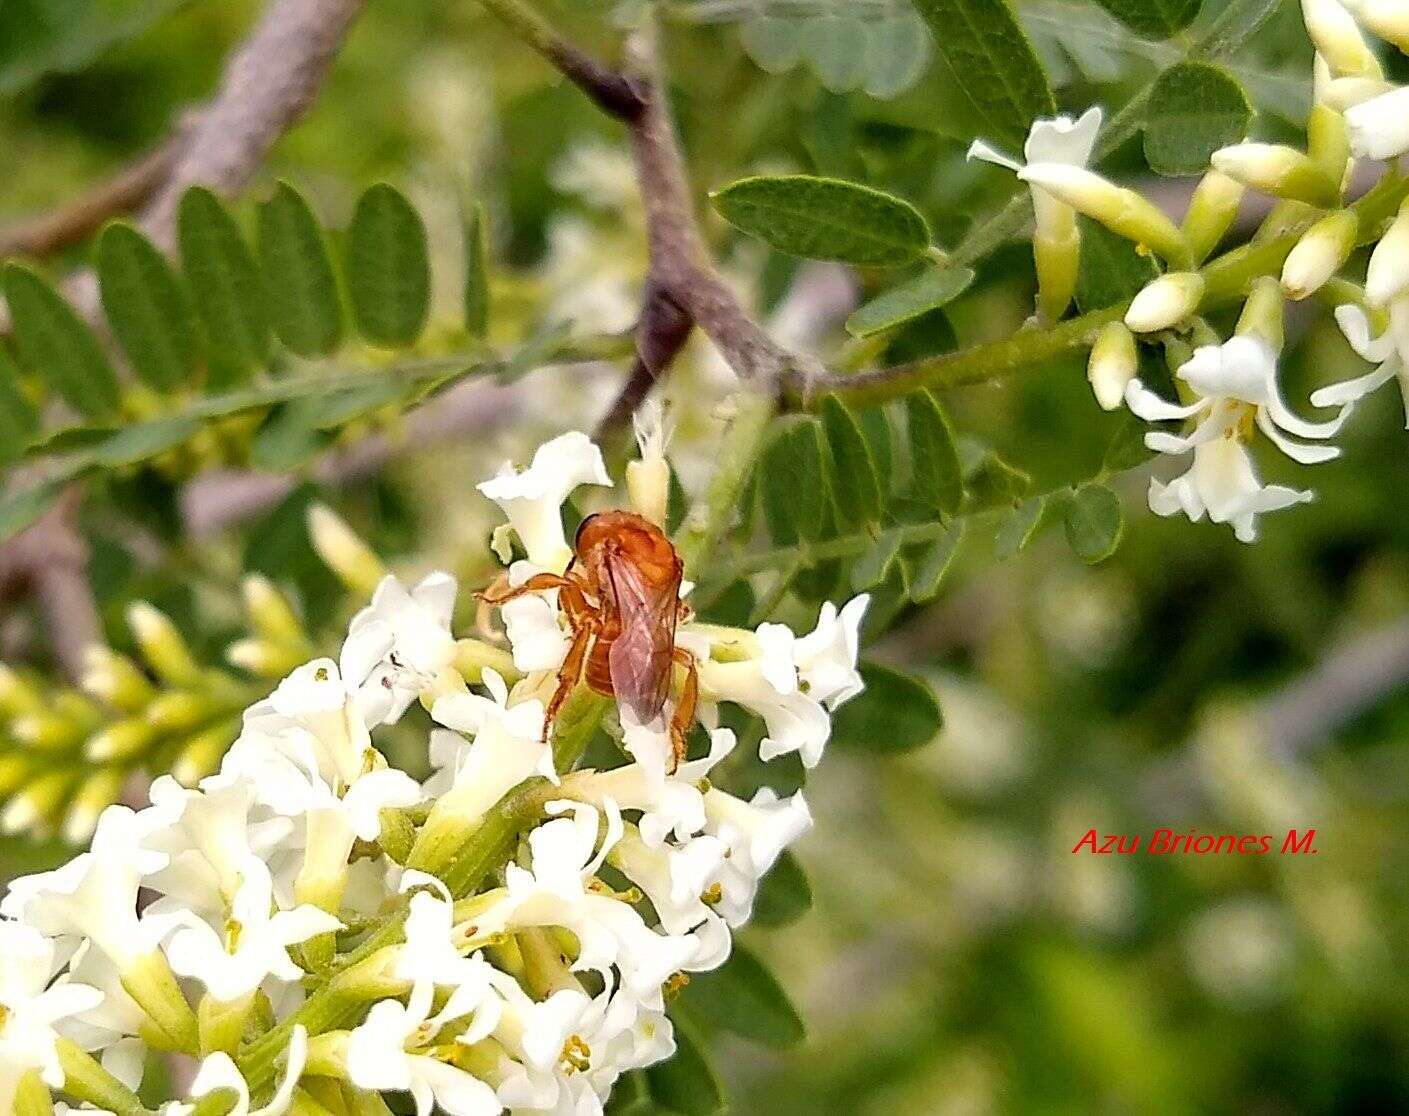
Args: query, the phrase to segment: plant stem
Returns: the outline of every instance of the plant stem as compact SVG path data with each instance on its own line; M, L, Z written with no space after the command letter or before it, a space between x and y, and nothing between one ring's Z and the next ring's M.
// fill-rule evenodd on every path
M146 1116L146 1110L136 1094L105 1069L90 1055L82 1050L70 1040L61 1038L57 1041L56 1048L64 1076L64 1092L71 1097L110 1111L119 1116Z

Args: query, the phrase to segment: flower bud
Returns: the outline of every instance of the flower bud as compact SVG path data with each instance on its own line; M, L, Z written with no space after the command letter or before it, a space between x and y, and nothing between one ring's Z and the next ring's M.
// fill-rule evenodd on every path
M69 803L62 830L65 839L74 844L86 842L92 835L101 812L120 797L126 775L126 771L110 768L91 775L82 785Z
M1119 186L1084 168L1058 163L1032 163L1020 170L1019 177L1033 185L1044 189L1079 212L1102 223L1118 234L1146 246L1165 258L1182 264L1189 256L1188 246L1179 230L1161 210L1136 192Z
M1248 186L1275 197L1304 201L1310 204L1324 206L1333 204L1339 198L1339 183L1317 162L1308 155L1288 146L1253 142L1244 142L1215 151L1211 160L1217 169Z
M1391 43L1403 51L1409 51L1409 6L1401 0L1347 0L1346 4L1355 14L1361 24L1378 37Z
M15 834L34 827L47 828L47 823L60 808L74 781L74 776L69 772L60 770L51 772L28 783L6 806L0 817L0 833Z
M0 716L9 719L28 713L42 710L43 702L36 690L18 673L6 664L0 662Z
M1342 113L1324 104L1314 104L1310 113L1307 125L1309 155L1324 168L1327 173L1338 185L1338 189L1343 192L1353 165L1350 155L1349 130Z
M89 739L85 748L86 757L95 762L131 760L146 751L155 741L155 729L146 721L134 718L118 722Z
M1371 305L1381 306L1386 304L1409 284L1409 202L1406 202L1371 255L1365 284L1366 298Z
M1088 379L1098 403L1105 411L1116 410L1122 403L1126 386L1138 373L1138 353L1134 337L1122 321L1108 323L1101 331L1092 349L1088 366Z
M1359 233L1359 220L1352 210L1343 210L1322 218L1304 234L1287 258L1281 274L1282 287L1287 296L1295 300L1303 299L1314 293L1333 277L1353 251Z
M1235 330L1238 335L1256 338L1268 346L1274 353L1280 352L1284 342L1284 298L1279 282L1271 276L1264 276L1254 281Z
M216 769L221 759L239 733L240 724L238 719L219 723L190 737L172 765L171 774L182 786L193 786L202 778Z
M1383 160L1395 158L1409 150L1409 87L1395 89L1356 104L1345 110L1352 152L1358 157Z
M132 661L107 647L99 645L89 648L85 653L81 686L90 695L124 712L138 712L150 702L155 691L148 680Z
M1353 76L1379 76L1382 72L1377 59L1366 43L1355 20L1338 0L1302 0L1303 17L1307 32L1318 52L1338 75Z
M308 514L308 525L312 543L318 554L348 589L367 597L371 595L386 573L382 562L360 537L335 513L325 505L316 504L310 507Z
M666 425L662 406L657 400L650 400L641 406L632 418L641 457L626 466L626 480L631 507L640 515L658 525L664 527L667 519L671 474L665 451L671 433Z
M201 674L199 667L178 631L166 615L145 601L135 601L127 609L128 623L147 661L162 680L171 685L191 685L199 681Z
M1080 239L1075 212L1068 206L1060 205L1060 214L1065 216L1050 217L1036 229L1033 244L1038 289L1037 301L1039 312L1046 321L1057 321L1065 313L1075 293L1080 257ZM1034 197L1042 197L1042 191L1036 191Z
M1205 289L1203 277L1196 272L1171 272L1153 281L1136 295L1125 317L1125 325L1137 333L1153 332L1174 327L1184 321L1197 310Z
M1189 245L1196 263L1201 262L1215 249L1235 220L1246 189L1243 184L1217 170L1209 170L1194 191L1181 231Z
M246 577L242 584L242 592L247 616L256 633L269 641L302 647L306 642L304 628L285 597L265 576L254 574Z
M277 679L281 678L306 661L306 654L296 649L259 639L238 640L226 649L226 659L232 665L258 677Z

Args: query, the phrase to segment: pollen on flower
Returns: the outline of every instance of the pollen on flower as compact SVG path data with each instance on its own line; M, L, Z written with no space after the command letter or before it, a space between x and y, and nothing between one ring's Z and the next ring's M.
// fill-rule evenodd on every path
M580 1072L584 1073L590 1070L592 1051L590 1046L580 1035L572 1034L565 1042L562 1048L559 1061L566 1073Z

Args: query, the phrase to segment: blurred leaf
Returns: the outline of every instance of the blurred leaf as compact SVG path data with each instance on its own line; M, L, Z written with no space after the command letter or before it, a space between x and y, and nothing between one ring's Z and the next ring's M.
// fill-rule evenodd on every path
M16 490L11 485L11 490L0 495L0 542L25 529L45 514L55 503L71 478L58 477L27 488Z
M957 553L962 533L962 520L954 529L946 530L940 538L927 546L913 566L910 579L910 598L917 603L923 603L934 598L938 593Z
M1066 536L1074 553L1085 562L1096 563L1108 558L1118 547L1123 531L1123 518L1119 499L1110 488L1102 484L1090 483L1081 486L1064 504L1064 524Z
M839 747L881 754L909 751L929 744L940 731L943 721L938 701L928 685L915 677L875 663L865 663L859 668L866 687L861 694L842 705L834 714L832 740Z
M921 390L906 396L905 401L912 459L914 497L948 516L956 514L963 500L962 472L951 429L939 403L928 390Z
M911 321L900 326L890 337L884 355L884 364L903 364L925 359L958 349L958 339L951 321L944 308L928 311Z
M899 530L889 530L882 533L858 559L851 569L851 585L854 590L861 591L872 588L884 581L900 553L903 537Z
M123 427L113 434L91 446L87 452L92 461L113 468L133 465L160 454L187 441L201 427L197 420L188 416L169 416Z
M282 342L293 352L304 357L327 355L339 347L342 331L342 315L334 269L319 221L305 198L290 183L279 181L272 196L259 206L258 217L260 263L270 291L278 294L268 303L273 325Z
M268 294L254 260L231 213L214 193L202 187L193 187L183 196L178 213L178 243L182 266L198 316L205 327L213 387L230 387L246 381L253 367L264 365L269 354Z
M883 501L878 473L867 442L854 415L835 395L829 395L821 402L820 415L833 460L833 492L838 510L845 526L877 521L881 516Z
M284 471L302 464L329 442L326 433L364 416L405 395L408 388L392 379L372 377L365 383L332 393L292 400L277 409L256 433L251 445L251 462L258 468L273 471Z
M430 271L427 233L419 214L401 192L386 184L376 184L364 192L357 203L348 236L348 279L355 317L362 334L372 342L390 347L409 345L416 340L424 326L429 309Z
M6 346L0 342L0 466L9 464L21 456L39 429L37 412L23 391L17 367Z
M866 407L856 416L872 457L884 502L891 492L894 470L894 434L888 413L884 406Z
M1173 176L1199 174L1207 168L1213 151L1245 139L1252 113L1246 94L1236 81L1220 68L1205 62L1190 61L1179 64L1159 75L1149 99L1143 147L1150 167L1158 173Z
M644 1071L636 1070L622 1075L612 1089L604 1110L607 1116L655 1116L660 1111L651 1095L649 1081Z
M915 278L876 297L851 315L846 324L847 331L854 337L866 337L913 320L930 311L943 306L964 292L973 282L975 274L970 268L929 268Z
M138 230L120 221L106 226L98 241L96 264L104 312L114 335L139 377L156 390L171 390L187 384L194 375L196 358L195 329L188 297L176 273L163 254Z
M1040 528L1046 499L1040 496L1023 501L1012 509L1001 522L995 537L995 556L1000 560L1013 556L1027 546Z
M692 1014L719 1028L774 1048L787 1048L795 1045L806 1036L803 1022L779 982L762 962L736 940L728 960L717 970L692 975L690 982L680 993L680 1001Z
M473 208L464 230L466 271L463 297L466 329L474 337L483 339L488 331L490 308L486 215L483 206L477 204Z
M785 253L806 258L839 260L860 265L893 266L913 261L930 246L930 231L922 215L907 201L865 186L836 179L794 175L740 179L711 195L714 206L730 223Z
M813 901L811 885L801 864L791 852L784 851L761 882L753 910L752 924L765 927L779 927L793 922L811 908Z
M1150 459L1155 454L1145 445L1144 438L1148 428L1146 424L1127 410L1121 415L1118 427L1107 446L1102 461L1102 472L1114 473L1137 467Z
M722 1088L702 1049L702 1045L690 1026L678 1017L672 1017L678 1051L672 1058L649 1067L645 1072L651 1094L659 1104L681 1116L713 1116L725 1108Z
M92 419L114 415L119 407L119 390L116 374L93 333L69 305L39 274L12 262L4 267L3 287L11 312L15 342L21 363L60 394L72 407Z
M1085 313L1115 305L1131 298L1158 274L1154 261L1147 255L1140 254L1131 242L1107 229L1101 224L1083 216L1078 218L1080 226L1080 261L1075 295L1079 309Z
M800 416L781 423L763 452L759 481L764 516L771 538L779 545L790 545L802 540L814 540L820 537L827 518L829 499L821 426L815 418Z
M1020 153L1033 119L1055 115L1055 102L1043 68L1005 0L913 0L928 25L938 48L965 94L991 129L985 138L995 145Z
M0 4L0 95L9 96L47 74L72 72L87 66L113 45L141 34L159 19L183 4L187 0L132 0L119 4L106 0L3 0Z
M1168 39L1188 26L1198 15L1202 0L1096 0L1099 4L1124 24L1140 34L1153 39Z

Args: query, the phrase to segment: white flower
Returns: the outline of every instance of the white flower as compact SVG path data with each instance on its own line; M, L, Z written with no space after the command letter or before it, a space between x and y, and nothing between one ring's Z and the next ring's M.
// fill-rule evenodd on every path
M1361 357L1378 365L1376 369L1363 376L1319 389L1309 397L1314 406L1330 406L1351 404L1397 378L1405 404L1406 427L1409 427L1409 366L1404 355L1409 352L1409 296L1402 296L1389 303L1389 326L1380 336L1374 338L1369 317L1361 308L1350 303L1336 308L1336 318L1349 343Z
M474 1013L473 1031L486 1033L496 1025L500 999L490 994L492 967L480 956L464 957L453 942L454 904L444 884L434 876L408 869L401 880L401 892L425 887L412 897L405 926L405 943L398 949L393 975L399 980L453 990L444 1014L446 1018L460 1018Z
M565 658L571 642L571 633L564 628L557 605L558 590L550 590L542 593L528 593L503 604L500 608L516 669L526 673L557 670ZM530 561L514 562L509 571L509 584L514 587L521 585L531 577L543 571Z
M793 658L797 669L800 689L813 699L821 702L831 711L862 692L864 683L857 669L860 628L870 601L869 594L862 594L848 602L840 611L829 601L822 604L818 621L812 633L797 639L793 646Z
M714 905L732 927L742 925L750 917L759 884L784 850L812 826L812 816L800 791L784 801L770 788L764 787L748 803L714 787L704 795L708 821L707 832L720 840L728 851L720 866L717 879L721 893Z
M358 693L363 714L370 725L398 721L407 708L441 671L454 660L455 644L450 628L457 587L455 580L447 574L434 572L408 591L397 578L389 575L380 582L369 605L353 618L340 657L340 671L347 685Z
M275 909L272 878L265 864L251 857L239 869L244 881L230 904L229 914L220 931L197 917L185 917L165 947L174 972L200 981L217 1001L233 1002L255 991L268 977L288 984L300 980L305 973L288 954L288 947L342 928L338 919L307 904L285 911Z
M581 432L568 432L540 446L528 468L517 472L507 463L495 478L478 484L479 491L499 505L520 539L531 562L542 569L557 572L565 569L572 556L562 525L561 508L568 496L581 484L612 486L600 450Z
M1393 159L1409 150L1409 87L1400 87L1346 108L1345 117L1349 132L1352 152L1358 157L1381 160Z
M155 945L153 931L138 924L137 895L143 877L164 868L168 861L167 855L142 848L145 821L126 806L114 805L105 810L99 820L91 849L53 871L12 880L8 893L0 904L0 915L15 918L50 936L73 935L89 939L123 969Z
M784 625L763 624L756 633L763 648L762 655L744 660L724 662L704 660L699 665L702 704L707 705L728 701L744 707L762 717L767 728L758 753L766 761L796 751L806 767L814 767L820 760L831 732L831 718L822 704L800 690L793 655L794 636Z
M443 1026L464 1014L453 1000L441 1013L431 1016L434 986L423 982L414 988L406 1005L390 999L374 1004L365 1021L350 1033L347 1050L348 1077L357 1087L374 1091L391 1090L412 1093L418 1116L429 1116L435 1105L451 1116L495 1116L503 1110L493 1088L480 1079L438 1058L433 1041ZM456 1044L473 1045L488 1034L477 1025L457 1037Z
M1125 325L1136 333L1148 333L1168 329L1184 321L1197 310L1205 290L1205 280L1197 272L1170 272L1150 282L1133 299L1124 319Z
M679 846L666 845L651 847L636 833L628 831L613 847L609 861L646 893L666 933L694 936L701 945L687 967L691 971L709 971L723 964L730 952L731 936L725 921L705 903L704 897L721 874L728 851L724 842L718 837L703 834Z
M13 1112L15 1093L22 1078L35 1071L48 1086L58 1089L65 1079L56 1048L56 1024L97 1007L103 996L98 989L72 982L50 983L59 965L55 944L32 927L0 919L0 1111Z
M656 399L650 399L637 410L633 417L633 425L640 454L640 458L626 465L626 482L632 510L662 527L666 523L669 499L671 470L665 454L672 432L665 418L663 405Z
M297 1025L290 1036L284 1074L278 1088L268 1104L252 1111L249 1086L228 1055L222 1052L213 1053L203 1061L191 1087L190 1096L198 1099L221 1089L235 1090L238 1100L228 1116L284 1116L292 1106L295 1088L302 1075L307 1055L307 1030Z

